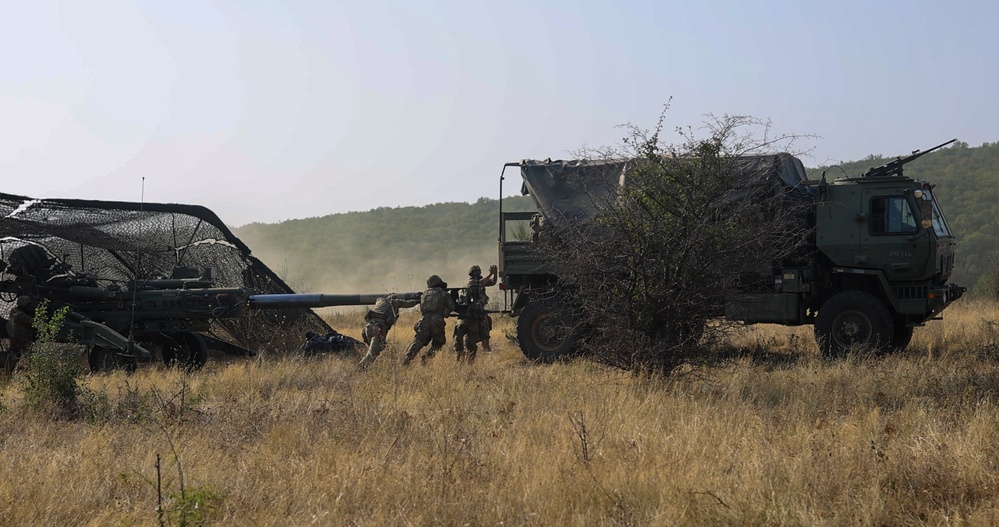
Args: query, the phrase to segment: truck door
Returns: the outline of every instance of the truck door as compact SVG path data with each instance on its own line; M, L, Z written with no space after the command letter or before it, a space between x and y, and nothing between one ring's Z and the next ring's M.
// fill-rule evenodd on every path
M867 220L866 225L861 231L861 254L866 257L866 263L862 267L882 269L889 281L904 281L921 279L925 270L931 237L926 229L920 228L918 210L911 197L896 190L871 188L864 190L863 203Z
M852 267L865 267L869 258L861 252L863 248L861 232L866 226L861 220L863 216L863 196L859 189L859 185L833 184L828 186L826 199L820 199L816 205L816 241L818 249L828 257L835 266Z

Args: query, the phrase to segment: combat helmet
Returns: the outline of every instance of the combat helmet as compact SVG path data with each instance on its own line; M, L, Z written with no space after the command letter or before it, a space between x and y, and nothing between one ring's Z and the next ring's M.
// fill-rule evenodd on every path
M469 276L478 275L482 276L481 275L481 268L477 265L473 265L469 267L468 272Z
M442 287L444 283L442 279L437 275L431 275L427 280L427 285L429 288Z

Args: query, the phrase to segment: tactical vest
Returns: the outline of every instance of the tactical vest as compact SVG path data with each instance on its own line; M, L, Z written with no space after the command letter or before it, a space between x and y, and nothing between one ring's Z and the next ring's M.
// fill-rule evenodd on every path
M364 320L369 321L373 319L380 319L385 321L390 326L394 324L396 317L395 310L391 301L385 298L379 298L374 307L367 312Z
M445 316L447 308L444 296L446 293L443 289L437 288L432 288L425 291L421 297L420 304L420 308L423 315L434 315Z

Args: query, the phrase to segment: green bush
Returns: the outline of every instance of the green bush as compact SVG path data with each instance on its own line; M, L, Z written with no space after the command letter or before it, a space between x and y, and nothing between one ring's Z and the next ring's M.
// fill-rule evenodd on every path
M48 315L48 301L44 301L36 308L33 325L36 331L36 338L26 354L27 364L24 388L27 404L34 409L42 409L49 408L58 414L68 417L75 417L80 414L81 408L80 402L82 390L79 384L79 378L82 374L80 353L76 345L58 342L57 338L68 311L65 306Z

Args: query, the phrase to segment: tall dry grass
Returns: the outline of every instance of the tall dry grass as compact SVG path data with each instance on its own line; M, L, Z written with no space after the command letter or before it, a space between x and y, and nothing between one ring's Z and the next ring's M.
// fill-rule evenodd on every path
M0 388L0 523L15 525L172 525L204 523L228 525L987 525L999 523L999 327L999 307L965 302L946 313L946 320L918 329L910 351L889 357L852 356L836 363L820 360L807 328L752 327L732 335L733 349L721 360L670 380L636 378L582 361L549 366L527 365L510 339L511 323L497 318L492 351L468 367L446 352L426 366L401 367L399 359L412 333L411 313L391 332L388 349L370 369L359 372L352 361L269 357L210 365L191 375L153 366L85 379L96 414L89 420L54 420L25 406L17 378ZM336 315L333 325L357 336L361 317L351 313ZM157 455L162 480L157 491Z

